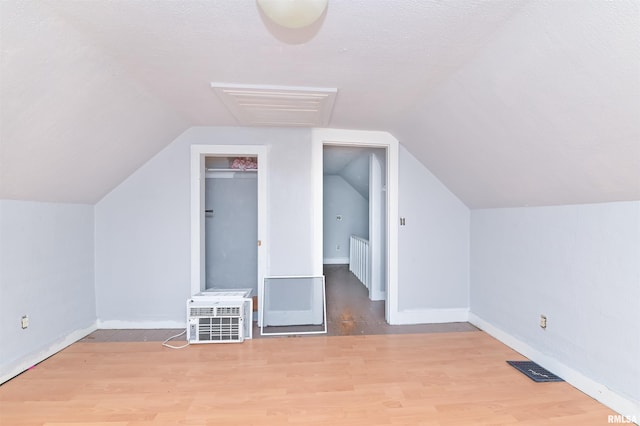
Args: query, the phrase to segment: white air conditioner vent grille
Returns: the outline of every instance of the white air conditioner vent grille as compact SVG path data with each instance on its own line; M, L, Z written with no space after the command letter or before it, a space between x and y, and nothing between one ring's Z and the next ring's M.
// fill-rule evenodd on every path
M212 317L208 318L199 318L198 337L199 341L203 342L210 341L237 341L242 338L241 323L241 319L238 317L235 318L231 317Z
M215 316L215 307L191 307L190 312L190 316L195 317Z
M252 311L251 299L242 298L233 300L219 299L212 297L203 297L193 296L187 303L187 339L189 343L209 343L242 342L246 337L251 338L251 321L248 317Z
M190 307L190 316L195 317L218 317L241 316L240 307L236 306L221 306L215 307Z
M221 316L240 316L240 307L238 306L221 306L216 308L216 316L220 317Z

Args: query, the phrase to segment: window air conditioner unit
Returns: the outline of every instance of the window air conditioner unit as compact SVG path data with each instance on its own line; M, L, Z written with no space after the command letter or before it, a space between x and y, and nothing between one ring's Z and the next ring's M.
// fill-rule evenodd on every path
M245 303L241 300L217 300L210 298L199 298L195 297L187 301L187 340L190 344L243 342L245 337Z

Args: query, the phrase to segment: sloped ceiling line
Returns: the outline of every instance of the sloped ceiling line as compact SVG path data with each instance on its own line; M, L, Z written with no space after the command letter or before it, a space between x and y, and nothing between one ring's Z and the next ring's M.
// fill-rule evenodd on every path
M235 118L211 92L210 81L221 81L340 88L328 127L388 131L470 208L601 202L640 199L640 10L640 2L627 0L613 2L497 1L431 2L401 0L373 2L369 0L331 1L318 31L302 43L288 43L266 28L254 3L221 0L168 2L147 1L113 2L109 0L32 2L0 1L1 31L0 196L6 198L95 203L189 126L236 126Z

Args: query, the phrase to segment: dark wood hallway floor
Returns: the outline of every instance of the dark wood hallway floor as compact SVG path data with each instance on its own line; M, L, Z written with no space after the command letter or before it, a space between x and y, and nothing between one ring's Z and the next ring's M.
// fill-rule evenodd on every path
M425 333L443 332L472 331L478 330L473 325L466 323L426 324L414 325L388 325L385 320L385 301L370 301L366 287L348 270L348 265L325 265L324 269L327 300L328 335L367 335L390 334Z

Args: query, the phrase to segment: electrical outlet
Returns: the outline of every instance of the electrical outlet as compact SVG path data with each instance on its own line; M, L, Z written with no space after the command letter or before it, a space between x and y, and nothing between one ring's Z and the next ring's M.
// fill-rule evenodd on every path
M29 324L29 318L27 315L23 315L21 319L21 325L22 329L24 329L28 328Z
M544 315L540 315L540 324L539 324L542 329L546 329L547 327L547 317Z

